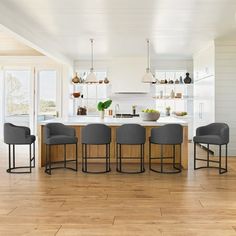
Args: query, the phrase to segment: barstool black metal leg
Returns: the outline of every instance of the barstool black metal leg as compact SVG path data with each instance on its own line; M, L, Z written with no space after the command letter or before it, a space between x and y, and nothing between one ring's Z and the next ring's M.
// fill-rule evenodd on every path
M49 172L48 172L50 176L51 174L51 145L48 145L49 151L48 149L49 153L49 166L48 164L49 168Z
M87 173L87 144L85 144L85 170Z
M119 146L119 151L120 165L120 171L122 171L122 159L121 155L122 151L122 146L123 145L119 144L120 148Z
M143 166L143 173L145 170L144 157L144 144L142 144L142 155L143 163L142 168Z
M151 142L149 140L149 170L151 170L151 163L152 165L151 158L152 158L151 155Z
M29 144L29 162L30 174L32 172L31 161L32 156L31 151L31 144Z
M105 157L106 156L105 160L106 162L106 171L108 171L108 148L106 143L105 145L106 153Z
M176 164L175 155L175 145L173 145L173 168L176 168Z
M222 159L221 154L221 145L219 145L219 174L222 174L221 167L221 163Z
M35 167L35 141L33 144L33 167Z
M11 144L9 144L9 164L8 162L9 166L9 169L6 171L9 172L11 171Z
M227 157L228 159L227 149L228 147L226 143L225 156L225 165L226 173L228 169L227 164Z
M49 145L45 144L46 153L45 158L45 172L47 172L48 160L48 152L47 148L48 150L48 146Z
M179 147L180 145L180 157L179 168L181 171L182 167L182 148L181 150L182 147L180 143Z
M142 155L142 143L140 146L140 172L144 171L143 170L143 163L142 158L143 160Z
M84 171L84 144L82 144L82 171Z
M163 173L163 145L161 145L161 173Z
M64 144L64 168L66 168L66 144Z
M196 142L194 142L194 170L196 170Z
M108 144L109 152L109 170L111 170L110 159L110 144Z
M15 145L13 143L13 168L15 168Z
M78 168L78 148L77 143L75 144L76 150L76 155L75 153L76 157L76 168L75 168L77 172Z
M207 166L209 169L209 144L207 144Z

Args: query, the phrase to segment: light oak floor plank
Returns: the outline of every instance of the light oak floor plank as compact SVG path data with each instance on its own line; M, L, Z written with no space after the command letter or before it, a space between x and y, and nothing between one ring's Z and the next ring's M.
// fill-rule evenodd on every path
M229 157L229 172L224 175L219 175L217 169L193 171L192 152L192 144L189 144L190 159L188 171L184 170L182 173L174 175L157 174L149 171L147 165L145 173L137 175L120 174L116 173L114 164L111 173L98 175L81 173L81 164L77 173L69 170L57 170L52 172L52 176L46 175L43 169L36 168L32 174L15 175L6 173L8 162L7 155L7 146L0 142L0 235L30 235L63 236L67 235L110 236L152 235L173 236L193 236L197 235L204 236L216 235L225 236L236 235L236 158ZM17 162L21 164L27 161L28 149L20 146L17 150ZM197 150L202 157L205 153L202 149Z

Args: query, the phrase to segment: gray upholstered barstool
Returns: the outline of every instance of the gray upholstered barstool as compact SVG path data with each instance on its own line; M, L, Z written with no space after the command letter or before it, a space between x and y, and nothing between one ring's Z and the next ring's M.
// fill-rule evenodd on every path
M196 132L196 136L193 138L194 144L194 169L209 168L218 168L220 174L227 172L227 146L229 142L229 127L227 124L223 123L213 123L208 125L197 128ZM207 159L199 158L196 157L196 144L207 144ZM210 160L209 155L209 149L210 145L218 145L219 147L219 161L214 160ZM225 168L222 167L222 157L221 153L222 145L225 145ZM196 167L196 161L202 161L207 162L207 166ZM217 163L220 165L218 166L210 166L210 163Z
M82 171L86 173L103 173L110 172L110 153L111 133L111 128L103 124L90 124L82 128L82 134L81 138L82 146ZM92 160L101 159L105 160L105 170L103 171L94 171L88 170L88 160L90 159L94 159ZM88 156L88 146L90 146L91 145L105 145L105 156L97 156L99 157L92 156Z
M17 126L10 123L5 123L4 126L4 142L9 145L9 167L7 170L8 173L14 173L18 174L27 173L31 173L33 167L34 169L35 165L35 136L31 134L30 129L27 127L21 126ZM16 166L15 161L15 145L29 145L29 166ZM26 171L15 171L13 170L20 169L27 169L26 168L30 170ZM33 145L33 157L32 154L32 143ZM11 150L11 145L13 148L13 150ZM12 159L11 156L11 152L12 154Z
M127 173L142 173L145 171L144 164L144 146L145 142L146 134L145 128L138 124L125 124L116 129L116 150L117 170L118 172ZM125 145L139 145L140 147L140 156L138 157L133 157L131 156L127 157L123 157L122 154L122 146ZM125 159L131 159L129 160L135 159L139 159L140 161L140 170L138 171L123 171L122 168L122 161Z
M151 136L149 140L149 169L156 172L161 173L165 173L169 174L182 172L181 171L181 145L183 141L183 128L181 125L177 124L168 124L157 128L153 128L151 131ZM160 145L161 151L160 157L152 157L151 155L152 151L151 150L152 144L156 144ZM173 149L173 151L172 156L164 156L163 153L163 146L165 145L172 145ZM173 170L165 170L163 166L167 164L163 161L167 159L171 159L173 160L172 164L173 168ZM154 169L152 166L152 160L155 159L160 160L160 169ZM179 147L180 153L180 158L179 163L176 163L176 145L180 146Z
M78 157L77 145L78 139L76 135L75 129L67 126L61 123L49 123L45 125L44 130L44 142L46 145L46 155L45 172L50 175L51 175L51 170L54 169L64 168L69 169L76 171L77 171ZM62 161L58 161L52 162L51 159L51 146L53 146L54 145L63 145L64 147L64 160ZM75 159L73 159L67 160L66 147L67 144L74 144L76 148L75 157ZM68 162L75 162L75 168L69 167L67 165ZM51 166L59 163L63 163L65 165L61 166Z

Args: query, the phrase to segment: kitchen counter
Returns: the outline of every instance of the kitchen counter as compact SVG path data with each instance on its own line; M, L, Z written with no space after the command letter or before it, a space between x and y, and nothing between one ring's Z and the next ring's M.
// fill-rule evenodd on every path
M96 116L73 116L75 117L70 117L67 119L59 119L61 118L50 120L40 122L41 125L52 122L60 122L66 125L79 125L84 126L91 123L102 123L111 126L119 126L123 124L131 123L135 123L139 124L143 126L159 126L167 124L180 124L184 126L188 125L186 121L173 117L161 117L156 121L143 121L140 117L126 118L121 118L105 117L103 121L100 117Z
M39 136L39 165L42 167L45 163L45 145L43 142L44 132L43 128L45 124L53 122L59 122L72 127L75 128L78 139L78 153L79 161L81 161L82 148L80 143L81 137L81 131L84 126L91 123L102 123L107 125L111 127L112 138L110 150L111 152L111 162L115 163L116 157L116 128L123 124L132 123L136 123L141 125L145 127L146 131L146 141L144 149L145 153L145 162L148 163L149 155L149 138L151 133L151 129L160 126L167 124L181 124L183 127L183 142L181 146L182 159L181 162L183 168L186 169L188 168L188 124L186 121L173 117L161 117L158 121L154 122L148 121L142 121L141 117L125 118L121 118L105 117L104 121L97 116L77 116L75 117L70 117L67 119L61 119L59 118L51 120L43 121L39 123L39 128L38 132ZM134 145L125 145L122 149L122 155L127 156L139 156L140 148ZM63 150L63 145L57 146L51 146L51 157L52 161L57 161L62 160ZM91 145L88 150L89 155L95 157L100 156L104 156L104 147L100 145ZM171 156L173 152L173 146L169 145L164 145L164 156ZM160 155L160 148L159 144L152 148L152 156L156 157ZM75 151L74 145L68 145L67 148L68 157L74 155ZM176 146L177 162L180 157L179 154L180 148L178 145Z

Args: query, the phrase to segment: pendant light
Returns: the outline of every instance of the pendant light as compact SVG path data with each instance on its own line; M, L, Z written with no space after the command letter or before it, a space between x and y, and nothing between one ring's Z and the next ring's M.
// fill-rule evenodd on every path
M151 83L155 82L155 79L152 74L150 70L150 51L149 46L150 48L150 42L148 38L147 40L147 66L145 75L143 76L142 81L144 83Z
M93 46L94 40L92 39L90 39L91 45L91 65L90 72L87 77L85 81L87 83L96 83L97 81L96 74L95 76L93 65Z

